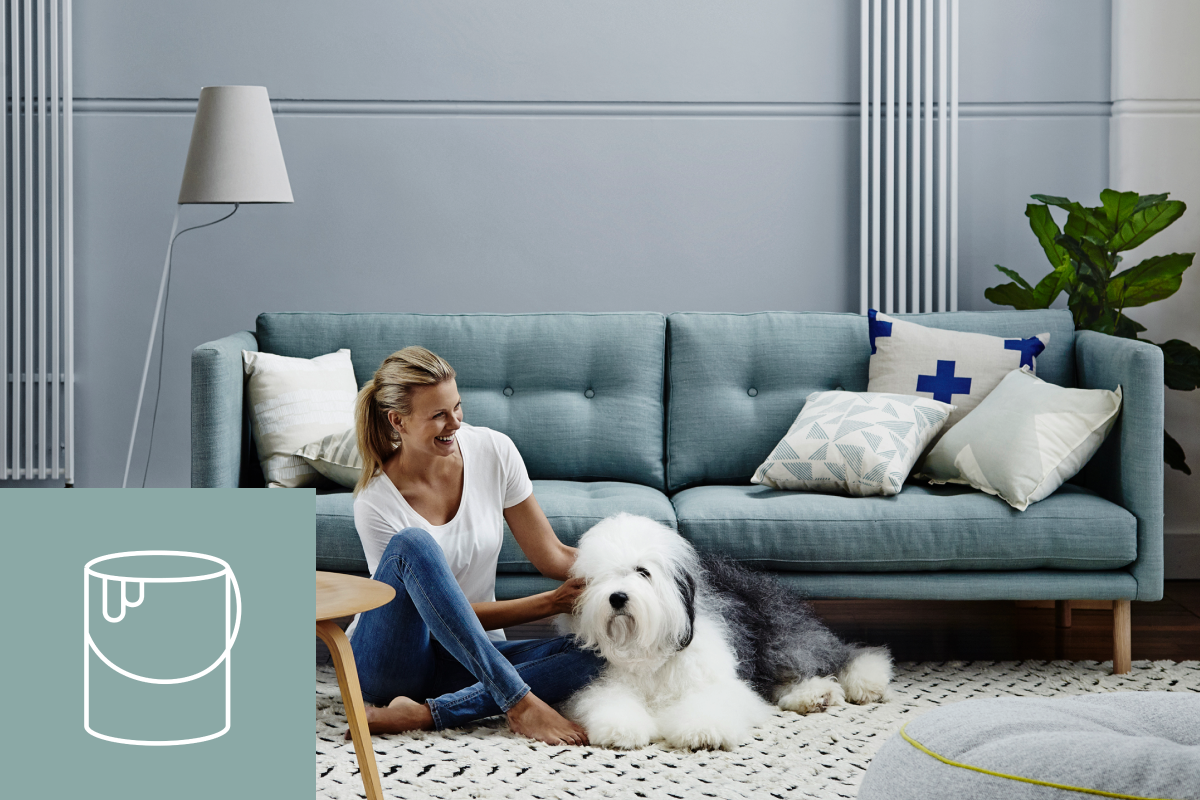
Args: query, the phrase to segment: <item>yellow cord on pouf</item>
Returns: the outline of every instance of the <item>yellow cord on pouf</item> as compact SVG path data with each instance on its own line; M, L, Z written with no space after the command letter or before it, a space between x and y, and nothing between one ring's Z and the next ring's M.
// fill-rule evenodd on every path
M937 754L912 738L905 731L908 721L900 728L900 734L903 739L924 753L948 765L1006 779L1063 790L1072 791L1126 800L1171 800L1167 798L1150 798L1066 785L1006 774L954 761Z

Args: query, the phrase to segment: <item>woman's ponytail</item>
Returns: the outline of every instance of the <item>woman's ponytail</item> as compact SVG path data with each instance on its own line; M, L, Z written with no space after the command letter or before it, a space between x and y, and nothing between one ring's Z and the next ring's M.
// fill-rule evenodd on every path
M395 411L401 416L411 415L412 392L414 387L437 385L456 376L454 369L445 360L423 347L411 346L394 353L386 358L373 377L358 394L355 409L356 435L358 447L363 461L363 468L354 490L355 495L362 491L370 481L382 472L383 465L401 447L401 440L388 418L389 411Z

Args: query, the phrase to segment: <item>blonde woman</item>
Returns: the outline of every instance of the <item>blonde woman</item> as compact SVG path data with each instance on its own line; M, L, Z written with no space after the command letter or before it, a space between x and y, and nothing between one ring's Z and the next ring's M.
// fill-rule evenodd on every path
M497 431L465 424L453 368L444 360L423 347L408 347L389 356L359 394L356 409L357 435L365 466L355 490L355 523L373 577L397 589L393 602L359 616L352 638L364 700L378 707L366 709L372 733L455 727L475 719L504 713L512 731L552 744L586 744L587 732L558 714L548 703L559 702L590 681L604 662L594 653L577 648L569 636L550 640L505 641L502 628L570 611L583 583L569 580L556 590L517 600L495 601L495 577L504 519L527 558L545 576L566 581L576 550L560 542L532 494L532 484L512 439Z

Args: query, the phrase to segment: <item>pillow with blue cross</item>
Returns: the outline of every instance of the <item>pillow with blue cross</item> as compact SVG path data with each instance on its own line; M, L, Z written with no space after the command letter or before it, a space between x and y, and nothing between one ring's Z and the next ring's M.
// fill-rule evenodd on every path
M890 316L872 309L868 312L870 352L868 391L914 395L933 399L956 407L942 429L943 434L970 412L1012 371L1024 367L1036 375L1036 361L1049 342L1049 333L1042 333L1026 338L1008 338L933 328Z

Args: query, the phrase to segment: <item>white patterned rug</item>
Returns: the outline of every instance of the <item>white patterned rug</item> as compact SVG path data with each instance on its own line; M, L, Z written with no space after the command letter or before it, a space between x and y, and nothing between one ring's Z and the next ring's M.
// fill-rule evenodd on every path
M1200 693L1200 662L1134 662L1130 675L1111 676L1109 664L1093 662L1025 662L910 663L898 665L892 701L868 706L839 706L825 713L802 716L781 711L747 744L732 751L683 752L654 745L639 751L625 752L589 747L548 746L510 734L499 716L476 726L452 731L375 736L373 743L386 797L391 798L622 798L853 798L874 753L903 723L935 707L972 698L1011 696L1047 696L1116 691L1174 691ZM365 797L352 744L343 740L346 722L333 667L320 666L316 676L316 797L338 800Z

